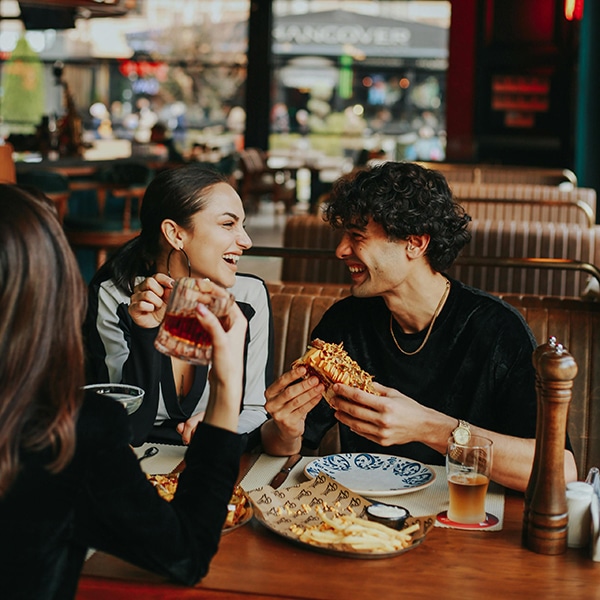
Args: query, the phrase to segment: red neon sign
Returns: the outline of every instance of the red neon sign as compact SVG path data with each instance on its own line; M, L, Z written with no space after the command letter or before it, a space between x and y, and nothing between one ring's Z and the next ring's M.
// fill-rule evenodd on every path
M564 10L565 18L570 21L575 20L581 20L583 14L584 0L565 0L564 5Z

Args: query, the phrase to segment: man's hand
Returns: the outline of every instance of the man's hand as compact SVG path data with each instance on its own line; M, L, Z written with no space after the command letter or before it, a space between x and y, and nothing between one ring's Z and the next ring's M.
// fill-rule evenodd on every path
M407 396L392 388L387 387L374 382L374 386L379 395L371 394L353 387L341 384L334 384L333 389L336 394L332 401L332 405L336 410L336 418L356 433L383 446L389 446L397 444L405 444L419 439L419 427L425 420L424 416L425 408Z
M268 453L278 455L297 452L301 445L301 439L304 432L306 416L319 402L324 392L324 386L315 375L305 379L306 371L305 366L299 366L285 373L269 386L265 392L266 403L265 408L268 414L272 417L263 427L263 445Z

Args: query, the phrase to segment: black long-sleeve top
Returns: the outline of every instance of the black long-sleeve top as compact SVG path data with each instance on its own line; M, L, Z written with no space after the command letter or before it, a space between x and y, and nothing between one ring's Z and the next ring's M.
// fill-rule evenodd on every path
M88 548L94 548L114 555L183 584L194 584L208 573L209 563L218 548L222 528L238 471L242 436L202 423L185 455L186 467L181 475L175 498L169 503L161 499L143 472L129 443L131 432L125 411L119 404L109 399L93 395L86 397L78 419L76 453L68 467L55 476L44 468L50 457L49 451L23 453L24 465L16 481L0 504L0 598L21 599L67 599L75 596L79 575Z

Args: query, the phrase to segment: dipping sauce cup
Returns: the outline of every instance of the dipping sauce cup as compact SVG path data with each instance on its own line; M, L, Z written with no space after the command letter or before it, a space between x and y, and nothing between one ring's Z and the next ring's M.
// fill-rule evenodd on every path
M394 529L402 529L406 520L410 515L409 511L403 507L377 502L367 506L366 512L367 514L367 519L387 526Z

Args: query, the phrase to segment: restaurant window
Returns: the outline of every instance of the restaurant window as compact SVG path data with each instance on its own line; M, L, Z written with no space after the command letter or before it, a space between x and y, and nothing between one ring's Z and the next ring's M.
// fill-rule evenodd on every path
M191 154L197 147L229 152L244 146L249 0L229 0L202 2L191 0L137 0L126 16L116 18L74 18L75 28L64 22L65 29L25 29L21 20L8 17L0 19L0 126L2 135L34 133L41 115L57 120L65 111L64 97L55 75L56 61L64 62L62 77L67 81L83 123L87 158L106 158L148 151L152 125L159 120L165 124L180 153ZM445 96L451 2L438 0L400 0L388 1L350 0L273 0L273 12L269 148L274 152L309 147L327 155L359 160L365 153L399 159L443 160L445 156ZM26 103L6 97L11 70L7 68L22 37L41 64L41 91L29 121L3 113L2 108L23 108ZM18 12L18 1L0 0L2 12ZM35 100L28 94L27 104Z
M276 152L310 149L324 154L351 157L355 162L379 155L398 160L409 159L440 161L445 158L445 96L451 2L398 0L386 2L351 1L301 2L290 0L273 0L273 84L270 147Z
M0 20L0 73L3 85L0 89L0 125L3 137L34 135L37 121L43 116L59 120L66 110L61 87L55 84L56 61L62 62L62 76L68 84L83 125L87 158L105 158L148 151L152 127L158 121L164 123L181 153L186 154L196 147L231 151L243 144L249 0L227 0L216 2L201 2L186 0L137 0L126 16L86 19L76 13L71 22L57 21L58 29L40 29L43 25L19 13L18 1L1 0L2 16ZM24 104L6 96L7 85L19 69L10 69L16 50L23 52L23 47L31 54L30 63L40 65L41 97L37 98L35 114L25 123L12 107ZM24 19L30 25L29 31L24 28ZM3 16L10 8L11 16ZM108 148L105 157L102 148Z

